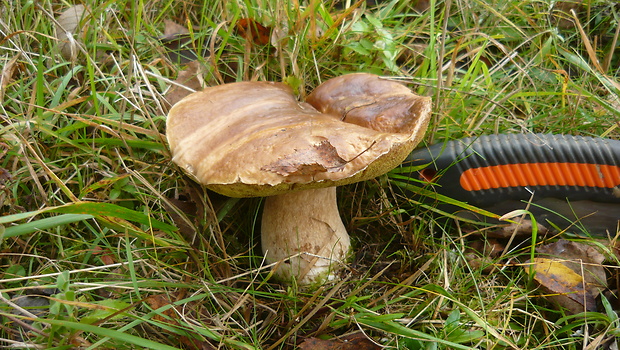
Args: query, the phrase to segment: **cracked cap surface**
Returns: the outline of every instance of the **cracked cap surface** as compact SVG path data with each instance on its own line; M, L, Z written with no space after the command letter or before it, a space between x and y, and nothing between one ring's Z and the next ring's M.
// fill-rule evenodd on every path
M372 74L356 73L331 79L320 85L307 99L308 103L298 102L289 86L283 83L263 82L240 82L211 87L190 95L173 106L167 118L167 138L175 162L197 181L217 192L232 197L268 196L296 190L336 186L370 179L385 173L401 163L422 138L430 118L431 98L416 95L399 83L383 79Z

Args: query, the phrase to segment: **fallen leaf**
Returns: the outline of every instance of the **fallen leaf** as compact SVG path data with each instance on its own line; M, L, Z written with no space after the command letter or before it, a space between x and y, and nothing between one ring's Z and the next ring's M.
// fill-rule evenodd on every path
M12 209L14 200L10 190L4 185L12 179L12 177L8 170L4 169L5 168L0 168L0 208L6 206ZM9 214L0 211L0 216ZM0 224L0 233L3 229ZM1 159L1 154L0 157Z
M236 24L236 28L237 32L247 40L251 41L257 45L266 45L270 43L272 28L264 26L253 19L249 18L244 18L239 20Z
M98 255L103 263L107 265L111 265L116 263L116 259L115 261L114 255L108 248L104 249L99 246L95 246L95 252L92 254L96 256Z
M318 338L306 338L299 346L299 350L375 350L383 348L361 333L356 333L349 336L326 340Z
M61 56L65 59L73 62L77 56L79 42L77 39L78 35L82 28L82 20L84 19L86 12L86 7L83 5L75 5L64 11L56 20L56 38L58 39Z
M537 253L560 258L573 260L573 261L581 260L585 263L590 263L599 265L604 261L605 257L597 250L593 247L584 243L577 242L560 239L557 242L545 245L537 248ZM577 266L582 266L578 262L572 262Z
M14 78L17 73L23 70L23 65L18 60L22 54L18 53L3 66L0 78L0 104L4 100L4 96L7 86L12 82Z
M470 267L476 269L480 269L487 273L491 273L496 268L495 263L496 259L505 250L505 245L495 239L485 238L480 238L469 243L464 255Z
M333 172L341 170L348 162L339 156L335 147L325 140L307 149L297 150L291 154L268 165L260 169L271 171L283 176L302 175L312 175L324 172Z
M10 148L11 147L7 144L3 142L0 142L0 158L3 158L8 152Z
M165 95L166 101L172 106L189 94L202 89L205 83L203 78L201 64L197 61L191 61L185 70L180 71L175 81L176 84L172 85Z
M3 325L10 332L5 333L5 337L13 341L23 341L35 333L45 334L30 326L34 321L34 319L26 319L16 318L10 315L24 316L28 317L32 315L43 318L48 316L50 302L44 295L22 295L11 298L11 302L15 305L10 305L3 304L4 311L9 313L5 317Z
M178 321L186 311L184 308L191 309L197 304L185 304L176 306L163 311L159 314L154 314L153 319L157 321L175 326L179 325ZM178 292L176 293L152 295L145 300L150 307L155 310L168 305L176 301L182 300L187 295L183 292ZM182 335L183 336L176 336L179 343L186 346L183 348L192 349L215 350L215 347L209 342ZM163 328L162 331L166 331Z
M183 195L178 198L168 198L167 201L163 201L163 206L172 219L175 225L179 228L179 231L188 241L192 241L195 237L196 233L195 225L196 223L195 218L197 213L202 213L198 209L197 203L193 201L185 195Z
M189 34L191 32L186 27L179 24L173 21L169 20L165 19L167 20L164 20L164 38L171 38L175 37L179 35Z
M429 44L412 42L404 45L403 50L399 54L398 58L398 62L402 64L408 63L410 65L419 65L423 63L426 58L425 53Z
M413 2L413 7L417 12L422 13L426 11L430 8L430 1L428 0L418 0Z
M532 267L536 273L534 278L541 288L547 292L550 299L573 314L596 310L596 299L600 293L606 286L606 276L605 269L601 264L605 257L595 249L587 244L564 240L560 240L554 243L543 246L537 249L538 257L534 258Z
M171 20L164 20L164 35L159 37L159 39L166 50L165 53L168 59L172 62L178 64L185 64L194 61L199 57L195 50L195 46L190 35L190 31L185 27Z
M0 168L0 186L4 185L4 184L12 179L12 176L9 171L3 168Z
M551 11L551 23L558 27L560 29L569 29L574 27L575 25L572 12L573 10L577 15L581 12L583 0L574 0L570 1L556 1Z
M163 307L167 305L171 304L170 296L162 294L158 294L156 295L152 295L148 297L145 301L151 308L155 310ZM165 321L166 319L163 315L171 318L175 318L175 314L174 307L166 310L162 311L161 315L159 314L155 314L153 317L154 320L161 321Z
M487 235L488 237L499 238L522 237L531 237L533 230L532 221L525 219L522 220L516 219L514 223L503 225L499 225L498 228L488 232ZM549 231L546 227L537 222L537 231L539 236L543 236Z

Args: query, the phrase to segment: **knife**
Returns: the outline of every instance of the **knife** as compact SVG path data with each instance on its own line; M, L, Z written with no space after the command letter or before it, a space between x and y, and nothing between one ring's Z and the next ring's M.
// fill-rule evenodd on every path
M450 141L415 150L408 157L400 169L416 169L405 175L414 180L409 183L501 215L512 209L522 209L525 203L531 200L537 215L547 222L552 219L564 226L571 223L593 221L587 228L597 231L616 231L620 217L620 141L604 138L551 134L498 134Z

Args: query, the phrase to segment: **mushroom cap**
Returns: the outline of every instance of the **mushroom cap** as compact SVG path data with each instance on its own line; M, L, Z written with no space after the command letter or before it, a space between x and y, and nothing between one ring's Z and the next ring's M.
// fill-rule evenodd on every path
M370 179L385 173L401 163L422 138L430 118L431 98L414 95L406 86L370 74L358 73L335 78L319 86L308 98L309 103L298 102L289 86L283 83L263 82L239 82L210 87L185 97L170 109L167 121L167 137L174 161L196 180L212 190L231 197L247 197L277 195L288 191L336 186Z

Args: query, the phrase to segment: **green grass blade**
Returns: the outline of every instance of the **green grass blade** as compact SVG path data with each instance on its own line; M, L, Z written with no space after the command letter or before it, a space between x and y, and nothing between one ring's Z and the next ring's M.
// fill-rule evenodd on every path
M81 214L87 214L95 216L107 216L136 222L158 229L169 232L176 230L176 227L154 219L147 215L115 204L95 202L79 202L65 205L65 206L56 207L45 210L47 212Z
M92 219L94 215L84 214L65 214L34 221L5 228L5 231L3 237L5 238L29 234L41 230L46 230L51 228L60 226L85 220Z
M130 344L133 344L144 348L160 350L180 350L180 348L170 346L132 335L115 330L81 323L62 320L44 319L36 319L40 322L50 324L50 325L66 327L72 329L96 334Z

